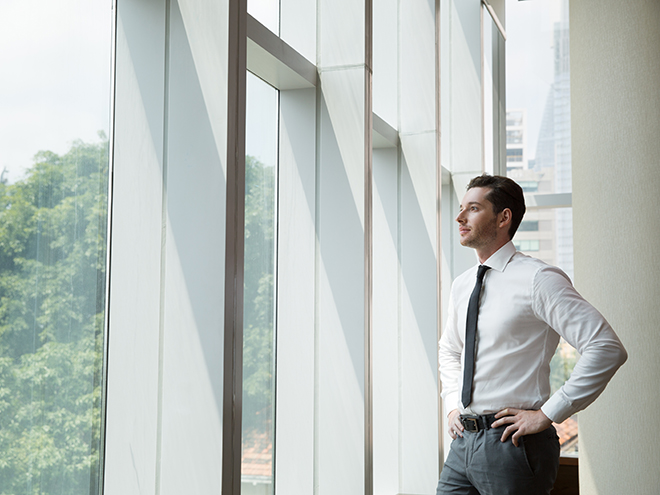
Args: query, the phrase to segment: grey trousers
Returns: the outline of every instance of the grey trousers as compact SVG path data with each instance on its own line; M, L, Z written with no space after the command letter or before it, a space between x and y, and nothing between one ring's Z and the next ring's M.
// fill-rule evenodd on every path
M556 430L552 426L542 432L521 437L516 448L509 437L504 443L500 441L504 427L486 430L475 433L463 432L464 438L458 437L452 442L450 452L444 466L437 489L437 495L550 495L558 471L560 448Z

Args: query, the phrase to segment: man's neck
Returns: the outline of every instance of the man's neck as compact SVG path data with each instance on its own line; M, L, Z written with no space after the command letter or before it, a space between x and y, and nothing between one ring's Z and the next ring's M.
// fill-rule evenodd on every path
M498 251L511 240L507 238L507 239L494 243L493 244L480 249L476 249L477 256L480 264L484 264L490 257Z

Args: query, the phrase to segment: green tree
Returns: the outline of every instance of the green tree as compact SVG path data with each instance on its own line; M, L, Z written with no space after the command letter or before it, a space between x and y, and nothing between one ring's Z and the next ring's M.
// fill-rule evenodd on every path
M67 153L60 155L46 151L38 153L25 178L13 184L0 181L0 495L71 495L97 493L99 480L101 408L101 385L105 280L108 158L107 140L97 144L75 142ZM274 315L275 170L247 157L246 214L244 388L245 424L247 434L267 433L270 438L272 428Z
M69 151L61 156L48 151L39 152L25 178L13 184L0 183L0 495L87 494L97 489L98 480L103 322L105 299L105 269L108 157L107 139L102 135L100 144L74 142Z
M247 155L246 162L245 239L244 286L244 342L243 365L243 430L247 437L253 433L269 432L272 424L274 341L274 304L275 300L274 287L275 259L275 168L266 166L253 157Z
M574 368L578 358L577 351L568 344L562 339L556 350L550 363L551 371L550 377L551 393L556 392L569 378Z

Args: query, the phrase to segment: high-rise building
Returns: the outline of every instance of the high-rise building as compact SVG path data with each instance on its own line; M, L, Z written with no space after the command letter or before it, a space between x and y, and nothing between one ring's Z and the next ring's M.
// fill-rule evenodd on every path
M527 114L526 109L512 109L506 111L506 160L507 172L514 170L528 168L527 138Z
M539 172L549 169L554 169L554 193L571 193L571 150L570 85L570 47L567 3L563 2L560 21L555 23L553 36L554 66L554 76L547 98L536 150L534 169ZM555 212L556 224L556 264L573 277L573 251L572 210L568 208L557 208Z

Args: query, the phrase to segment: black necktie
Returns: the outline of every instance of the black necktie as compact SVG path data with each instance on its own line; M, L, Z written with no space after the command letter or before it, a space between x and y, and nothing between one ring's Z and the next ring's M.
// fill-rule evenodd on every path
M470 297L467 314L465 348L465 355L464 372L462 394L462 402L465 409L470 404L472 396L472 389L474 369L475 345L479 305L480 296L485 273L490 267L480 264L477 275L477 281Z

